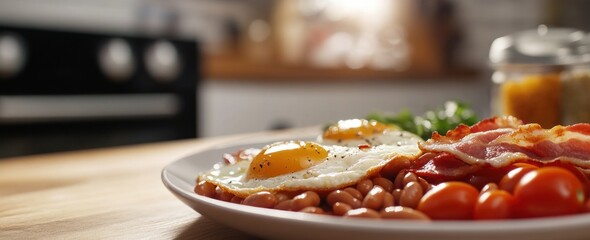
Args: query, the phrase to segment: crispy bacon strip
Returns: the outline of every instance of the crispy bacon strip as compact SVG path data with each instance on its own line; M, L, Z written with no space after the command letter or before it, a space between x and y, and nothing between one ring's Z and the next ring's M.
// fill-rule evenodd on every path
M517 162L527 162L539 165L550 164L561 164L571 165L582 171L585 175L590 176L590 124L585 123L568 126L556 126L550 129L543 129L539 124L529 124L523 125L520 120L513 117L497 117L484 120L471 127L462 125L450 131L444 136L434 132L432 139L420 144L420 149L426 153L413 164L412 169L418 174L427 178L446 180L463 178L467 176L471 176L482 168L501 169L500 173L508 171L511 164Z

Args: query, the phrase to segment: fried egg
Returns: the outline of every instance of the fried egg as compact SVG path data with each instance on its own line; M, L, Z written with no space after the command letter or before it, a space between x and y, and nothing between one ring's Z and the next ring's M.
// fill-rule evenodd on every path
M338 145L342 146L355 147L363 144L374 145L414 145L423 141L420 137L410 132L404 131L393 125L384 124L373 120L357 119L352 119L348 120L343 120L339 121L335 124L328 127L321 136L319 136L317 141L322 144L329 145Z
M198 179L207 181L241 198L260 191L279 192L277 191L331 190L348 186L376 174L385 165L391 161L395 161L417 157L420 151L417 145L382 145L365 148L321 145L317 143L308 141L290 141L275 143L262 148L258 154L250 159L242 160L233 164L217 163L213 169L200 175Z

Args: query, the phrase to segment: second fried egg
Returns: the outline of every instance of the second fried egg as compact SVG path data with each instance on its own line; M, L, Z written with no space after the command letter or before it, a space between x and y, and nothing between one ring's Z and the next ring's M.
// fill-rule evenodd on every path
M420 142L423 142L422 138L412 133L405 131L394 125L384 124L373 120L359 119L351 119L347 120L342 120L328 127L321 136L318 137L318 142L322 144L331 145L336 145L354 147L365 144L374 145L414 145Z

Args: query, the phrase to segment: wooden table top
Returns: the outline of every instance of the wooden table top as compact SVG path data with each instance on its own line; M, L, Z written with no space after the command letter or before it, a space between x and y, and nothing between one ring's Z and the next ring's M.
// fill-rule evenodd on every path
M314 128L238 135L223 137L196 139L130 146L0 159L0 239L255 239L253 237L219 224L202 216L174 197L163 185L160 178L160 172L168 164L186 155L215 146L221 143L252 137L263 137L271 135L289 135L295 132L310 131L318 131Z

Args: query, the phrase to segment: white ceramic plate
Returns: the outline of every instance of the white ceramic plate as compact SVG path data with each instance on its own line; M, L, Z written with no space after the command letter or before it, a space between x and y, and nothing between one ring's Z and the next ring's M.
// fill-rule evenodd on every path
M513 240L540 239L590 239L590 214L584 214L572 216L541 219L479 222L473 221L440 221L428 223L419 223L410 221L392 220L348 219L334 217L259 208L225 202L197 195L193 191L195 180L198 173L210 169L214 163L221 161L222 154L250 147L261 147L266 144L280 139L266 139L251 139L202 151L176 161L165 167L162 172L162 181L169 190L182 201L201 214L220 223L256 236L275 239L410 239L414 240L429 239L441 240L472 239L484 240L489 239Z

